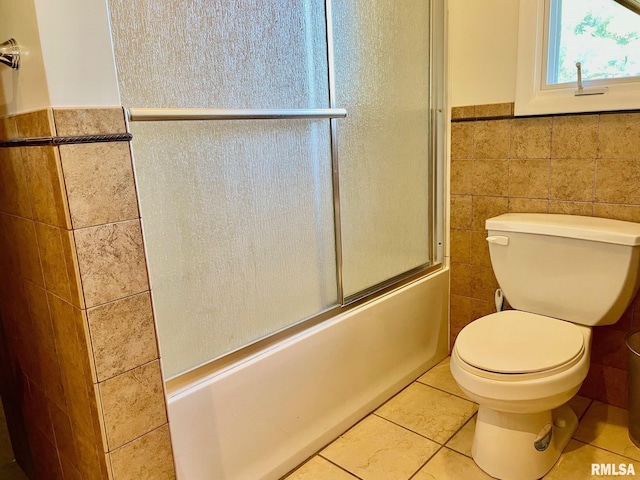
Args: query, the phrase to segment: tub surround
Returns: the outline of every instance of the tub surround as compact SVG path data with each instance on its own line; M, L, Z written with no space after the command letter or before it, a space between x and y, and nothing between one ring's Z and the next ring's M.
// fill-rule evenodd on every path
M452 108L451 146L451 346L462 328L473 320L495 311L493 297L497 284L491 266L484 225L486 219L506 212L564 213L640 222L640 194L637 188L640 178L640 113L605 113L513 118L513 103L456 107ZM623 339L627 332L640 327L640 301L637 297L616 325L594 328L590 371L580 391L582 395L617 406L626 407L626 350Z
M0 309L11 366L8 382L20 398L16 407L22 414L34 465L25 457L23 468L44 479L108 478L114 480L175 478L165 401L129 143L116 141L104 143L0 148L0 263L4 274L0 282ZM39 137L76 136L127 133L122 109L118 108L46 109L1 119L0 141Z

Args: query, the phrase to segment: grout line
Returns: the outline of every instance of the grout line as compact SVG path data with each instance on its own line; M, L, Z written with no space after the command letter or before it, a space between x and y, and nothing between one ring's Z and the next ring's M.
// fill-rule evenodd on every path
M467 401L471 403L476 403L464 396L445 390L442 388L422 382L418 380L415 381L423 385L433 388L437 390ZM467 298L476 299L473 297L465 297ZM491 303L492 302L486 301L487 303Z
M328 461L331 461L320 455L320 450L313 454L297 465L292 469L279 478L282 480L287 478L294 473L300 469L314 458L319 457ZM335 465L338 466L339 468L339 465Z
M95 224L96 225L89 225L77 227L73 227L72 231L77 232L94 228L119 224L123 224L124 223L138 221L141 225L141 216L131 218L118 220Z
M128 294L124 296L88 307L80 308L82 307L75 307L83 310L87 311L92 310L109 305L110 304L126 300L145 294L150 294L152 290L148 289L136 293ZM66 303L71 303L70 301Z
M477 411L451 436L444 445L445 447L449 441L450 442L467 424L469 424L477 415ZM471 458L473 458L472 457L462 453L450 447L446 447L466 457ZM475 436L475 432L474 430L474 434Z
M587 410L588 412L593 405L594 404L594 400L590 398L586 397L582 397L585 398L586 398L590 401L589 402L587 406L578 418L579 422L586 416Z
M304 463L303 465L307 463L313 458L317 456L325 460L335 466L339 468L343 471L350 475L359 480L363 480L362 477L357 476L356 474L341 466L330 459L321 455L322 454L318 453L305 462ZM296 470L302 466L302 464L300 467L296 468Z
M622 458L630 460L633 462L640 464L640 460L635 459L631 457L627 456L609 449L576 439L576 438L572 437L571 440L579 443L582 445L589 446L597 449L603 451L610 453ZM565 453L564 449L562 453ZM566 446L565 449L567 448Z
M592 196L592 210L591 214L593 217L595 209L594 205L596 201L597 185L597 181L598 177L597 173L600 156L600 139L601 115L598 115L597 127L596 134L596 147L594 163L593 189Z
M104 453L112 453L138 440L145 436L156 432L162 428L167 427L169 426L169 422L166 422L161 425L154 427L150 430L140 435L135 438L128 441L127 442Z
M353 429L360 424L371 415L373 415L372 411L346 430L341 433L336 437L321 447L301 463L285 475L286 477L297 470L303 465L310 461L313 457L318 456L334 464L335 463L328 458L323 456L321 452L343 437L347 433ZM336 464L336 465L344 470L345 469ZM350 471L349 473L353 475Z
M406 431L426 439L434 443L439 446L437 450L420 466L408 480L415 477L415 476L430 460L434 458L437 453L444 448L446 443L454 436L475 416L477 412L475 412L453 433L448 438L443 444L422 434L395 422L376 413L376 411L401 393L414 383L418 383L421 385L438 390L444 393L451 394L445 391L417 381L417 379L399 392L357 423L347 431L340 435L333 441L329 443L315 454L335 465L331 460L321 454L320 452L337 440L350 430L354 428L363 421L370 416L373 415L384 421L388 422L401 428ZM468 402L473 403L456 395L450 394ZM314 456L312 456L296 469L309 461ZM350 474L355 476L352 472L346 471ZM340 465L336 465L344 470Z
M444 445L440 445L438 449L417 469L407 480L411 480L414 479L419 472L443 449L446 448Z
M471 418L477 414L477 410L465 421L463 425L458 428L455 432L451 434L444 443L438 441L412 429L380 415L374 412L372 413L379 418L402 428L405 430L415 434L437 444L442 446L446 444ZM472 401L468 403L473 403Z

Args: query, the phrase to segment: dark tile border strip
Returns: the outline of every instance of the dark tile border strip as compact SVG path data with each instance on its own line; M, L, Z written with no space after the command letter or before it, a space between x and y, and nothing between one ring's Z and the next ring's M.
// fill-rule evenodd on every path
M512 115L508 115L488 117L476 117L452 118L450 123L459 123L483 121L505 120L512 119L542 118L549 117L577 116L594 115L632 114L636 114L640 113L640 109L636 109L632 110L623 110L601 111L579 112L556 113L536 115L524 115L520 116Z
M519 118L526 118L524 117L516 117L512 115L503 115L505 116L482 117L473 117L459 118L451 119L451 123L463 123L467 122L486 121L490 121L510 119Z
M11 148L37 146L52 146L78 144L110 142L128 142L132 140L133 136L129 133L120 133L118 134L90 135L76 136L43 137L15 139L6 141L0 141L0 148Z

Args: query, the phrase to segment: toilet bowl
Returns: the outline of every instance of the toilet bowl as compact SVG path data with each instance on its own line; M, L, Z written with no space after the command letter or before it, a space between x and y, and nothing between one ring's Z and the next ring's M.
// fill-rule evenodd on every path
M566 407L560 408L576 394L588 372L591 335L590 328L534 314L510 310L480 318L459 335L451 355L450 367L454 378L464 393L479 405L472 454L475 461L483 470L498 478L519 480L540 478L551 468L570 439L579 422L572 410Z
M529 214L507 214L487 220L489 250L497 280L513 309L480 317L461 330L452 349L450 365L452 375L464 393L479 405L472 449L473 458L480 468L492 476L504 480L532 480L540 478L552 468L577 427L577 416L566 404L578 391L588 372L589 366L592 326L615 323L634 297L640 283L640 225L628 222L563 215Z

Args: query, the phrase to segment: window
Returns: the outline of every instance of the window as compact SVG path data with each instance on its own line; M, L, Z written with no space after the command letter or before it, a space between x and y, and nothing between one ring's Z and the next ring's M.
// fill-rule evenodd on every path
M546 86L576 82L576 62L581 62L582 80L616 79L640 76L640 16L611 0L550 0L550 6L546 71Z
M516 94L516 115L530 115L554 113L635 109L640 108L640 15L611 0L520 0L520 21ZM579 61L584 89L578 92L578 63Z

